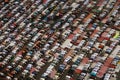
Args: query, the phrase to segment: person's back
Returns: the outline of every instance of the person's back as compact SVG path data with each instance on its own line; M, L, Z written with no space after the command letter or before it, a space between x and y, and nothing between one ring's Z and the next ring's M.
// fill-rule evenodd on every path
M5 2L9 2L9 0L4 0Z
M9 0L4 0L5 4L8 4L9 2Z

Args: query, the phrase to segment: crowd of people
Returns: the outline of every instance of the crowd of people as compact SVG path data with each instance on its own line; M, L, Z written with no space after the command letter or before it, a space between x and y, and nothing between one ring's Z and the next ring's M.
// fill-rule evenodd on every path
M119 78L120 62L120 0L1 0L0 5L0 80L111 80Z

